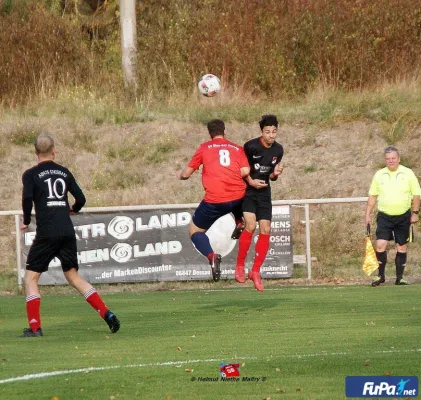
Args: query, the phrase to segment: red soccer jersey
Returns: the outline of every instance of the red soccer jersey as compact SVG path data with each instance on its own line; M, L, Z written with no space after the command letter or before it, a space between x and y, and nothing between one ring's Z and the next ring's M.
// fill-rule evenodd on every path
M202 183L205 190L205 194L204 201L211 203L219 203L237 200L244 196L246 185L241 176L240 168L249 166L247 158L242 147L223 138L215 138L202 144L196 151L188 165L196 170L203 164L202 175Z

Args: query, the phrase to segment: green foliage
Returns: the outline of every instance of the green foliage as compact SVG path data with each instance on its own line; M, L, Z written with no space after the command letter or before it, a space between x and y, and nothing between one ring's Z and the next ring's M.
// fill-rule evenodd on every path
M168 162L170 158L170 153L176 151L179 147L178 143L174 142L171 138L163 136L158 140L154 143L147 147L145 158L148 163L154 164L158 164L164 162Z
M33 145L36 139L41 132L40 129L25 125L21 126L18 125L9 135L9 141L15 145L22 146Z
M89 63L89 54L86 47L81 40L80 28L70 21L52 14L40 5L29 2L26 12L23 16L18 10L12 9L10 14L0 14L0 73L0 102L11 105L28 101L41 94L46 97L50 96L51 91L56 91L58 86L64 83L69 86L80 81L88 81L90 76Z
M89 132L77 132L71 136L64 138L64 141L67 146L71 148L75 148L81 150L91 153L96 153L97 149L95 142L95 135Z
M240 1L209 0L201 2L186 0L168 0L163 7L161 2L146 0L139 3L137 9L138 78L139 98L158 103L164 103L172 97L190 96L201 74L211 72L221 76L224 91L240 89L245 96L268 98L290 98L307 93L319 84L343 90L368 88L380 84L406 78L419 72L419 28L421 21L421 7L410 0L400 0L398 8L394 3L381 0L362 0L358 2L343 2L328 0L314 0L298 3L294 0ZM20 7L14 6L10 0L3 0L3 11L0 15L0 83L1 103L12 104L29 101L38 95L48 97L63 85L81 84L99 88L122 99L127 97L122 85L120 43L120 31L117 2L42 0L19 1ZM119 124L132 120L129 114L116 115L115 122ZM356 113L370 112L362 102ZM336 107L333 103L323 111L328 115ZM212 23L215 15L219 17L217 23ZM96 120L101 123L102 119L99 115ZM388 110L384 107L384 119Z
M92 188L96 190L108 190L123 189L130 188L135 186L140 188L143 184L145 178L135 171L128 168L121 167L115 166L100 169L95 173L92 179Z

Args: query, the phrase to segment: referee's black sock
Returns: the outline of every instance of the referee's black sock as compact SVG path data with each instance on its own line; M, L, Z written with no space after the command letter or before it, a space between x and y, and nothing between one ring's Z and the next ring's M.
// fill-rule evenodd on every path
M379 266L378 267L378 276L381 277L385 278L385 269L387 261L387 251L381 252L377 252L376 250L376 257L378 261Z
M396 278L397 280L401 280L403 277L403 275L407 260L407 253L399 252L397 252L396 255L395 259L396 271Z

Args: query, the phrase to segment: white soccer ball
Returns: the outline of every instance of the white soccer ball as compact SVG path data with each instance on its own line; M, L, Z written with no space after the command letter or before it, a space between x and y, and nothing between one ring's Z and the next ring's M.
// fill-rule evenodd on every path
M198 84L198 87L201 94L207 97L212 97L216 95L221 89L221 84L220 80L216 75L210 74L205 74L200 80Z

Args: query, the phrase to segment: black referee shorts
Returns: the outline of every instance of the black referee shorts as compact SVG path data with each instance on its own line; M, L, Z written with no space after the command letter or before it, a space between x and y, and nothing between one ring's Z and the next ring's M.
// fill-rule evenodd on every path
M77 248L75 236L61 236L63 237L43 238L35 238L28 254L26 265L26 269L32 271L40 273L47 271L51 261L56 257L60 260L64 273L72 268L78 269Z
M407 212L401 215L394 216L390 215L380 212L378 212L377 216L377 220L376 239L386 240L389 241L394 240L397 244L402 245L409 243L410 222L411 212L409 209Z
M247 212L255 214L257 221L263 220L267 220L271 221L272 217L272 209L271 192L257 192L247 193L243 201L243 212Z

